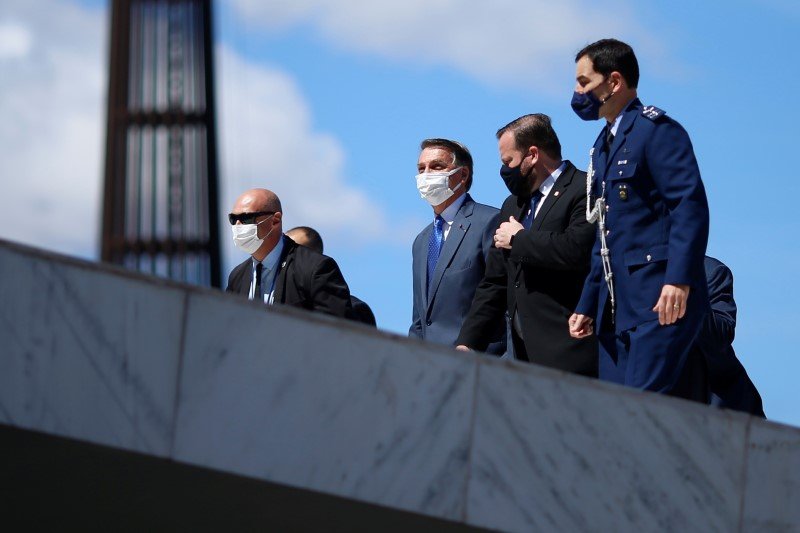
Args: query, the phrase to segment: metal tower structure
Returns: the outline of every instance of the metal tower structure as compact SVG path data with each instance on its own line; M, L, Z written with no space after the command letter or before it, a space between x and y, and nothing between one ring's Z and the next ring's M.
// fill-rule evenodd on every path
M221 279L218 207L218 184L213 75L211 0L111 0L110 62L108 96L107 135L101 257L105 261L143 272L195 284L218 286Z

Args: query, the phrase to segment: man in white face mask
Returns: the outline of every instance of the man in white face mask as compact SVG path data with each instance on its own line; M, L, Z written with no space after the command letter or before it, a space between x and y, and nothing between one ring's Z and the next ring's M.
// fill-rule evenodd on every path
M413 245L413 313L409 336L453 346L478 284L483 277L487 256L492 247L492 239L498 224L498 209L475 202L468 193L472 183L473 161L470 153L461 143L445 139L427 139L422 142L417 168L416 183L420 196L432 206L434 220L420 232ZM506 323L500 316L491 326L491 340L486 348L487 353L502 355L506 353Z
M242 194L237 200L229 216L234 245L251 256L231 271L226 290L269 305L276 304L290 305L345 318L353 318L349 289L335 261L331 258L299 245L282 234L282 208L279 198L271 191L264 189L252 189Z

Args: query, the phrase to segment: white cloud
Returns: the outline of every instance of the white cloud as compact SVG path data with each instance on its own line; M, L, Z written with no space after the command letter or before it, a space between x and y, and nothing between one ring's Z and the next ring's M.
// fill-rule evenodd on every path
M0 59L0 177L0 237L83 257L97 257L105 131L107 13L56 0L17 0L0 3L0 44L6 52ZM382 211L361 191L348 183L343 171L346 154L335 137L315 130L311 110L294 80L284 72L246 62L229 50L222 49L218 55L221 155L223 182L221 211L227 211L240 191L253 186L271 187L283 199L287 223L315 225L328 237L346 237L349 242L368 242L387 238L387 223Z
M104 14L65 3L48 0L28 1L3 1L0 10L0 47L6 51L0 58L0 139L0 178L3 192L0 196L0 236L38 246L88 257L95 256L98 229L104 87L105 37Z
M30 52L32 45L32 37L29 31L24 26L11 22L0 22L0 60L20 58L25 56Z
M572 55L582 46L599 38L617 36L659 53L657 45L641 25L635 22L625 0L611 0L599 3L580 0L531 0L524 2L509 0L388 0L373 2L358 0L230 0L244 24L271 29L280 29L303 24L339 47L427 65L443 65L458 69L479 80L493 84L522 83L527 87L551 90L563 81L552 74L572 70Z
M223 207L229 210L239 193L252 187L263 187L273 190L282 200L286 225L309 225L315 227L326 237L346 236L350 242L365 242L392 238L383 210L372 203L365 193L349 184L344 172L345 152L338 140L332 136L314 129L311 110L294 80L284 72L245 61L227 48L219 47L217 57L219 77L220 129L222 133L221 156L225 177Z

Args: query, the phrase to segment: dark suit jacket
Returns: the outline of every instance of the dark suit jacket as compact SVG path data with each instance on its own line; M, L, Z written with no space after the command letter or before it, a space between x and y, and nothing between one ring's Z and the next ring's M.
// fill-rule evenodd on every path
M711 312L707 314L693 349L702 353L708 368L708 377L711 394L710 403L718 406L745 412L758 416L765 417L761 397L735 353L732 344L735 332L737 307L733 295L733 277L729 268L721 262L711 257L705 257L705 270L708 284Z
M284 246L279 263L279 270L275 285L274 303L293 306L350 319L354 319L350 297L349 289L336 263L332 258L318 253L306 247L297 245L294 241L284 236L283 240ZM230 272L226 291L241 294L247 298L252 274L252 259L249 257Z
M518 311L523 332L525 348L531 362L585 375L596 376L598 356L595 336L579 340L569 336L568 319L579 298L584 280L589 270L590 254L596 231L585 219L585 174L568 162L566 167L543 203L529 230L522 230L513 237L511 251L493 248L489 256L486 274L478 288L469 314L456 342L479 350L486 344L490 323L508 310L509 316ZM501 209L500 221L508 221L510 215L521 221L531 198L512 196L507 198Z
M370 307L362 300L352 295L351 296L351 303L353 310L353 316L355 320L374 327L377 327L376 319Z
M428 244L433 227L432 222L417 236L412 247L413 265L413 301L412 324L409 330L409 336L443 344L453 346L472 301L477 286L484 274L487 255L492 248L493 236L498 225L496 208L477 203L466 193L466 199L458 211L444 244L428 292L426 288ZM493 355L503 355L506 350L505 321L501 315L486 326L486 342L481 349Z

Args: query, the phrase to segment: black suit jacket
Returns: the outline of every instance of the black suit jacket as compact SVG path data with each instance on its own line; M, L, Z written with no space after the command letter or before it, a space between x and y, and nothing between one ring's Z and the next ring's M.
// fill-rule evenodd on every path
M279 270L275 285L274 303L293 306L350 319L354 319L349 290L338 266L332 258L318 253L306 247L297 245L294 241L284 236L283 240L284 246L279 263ZM252 259L248 257L230 273L226 291L241 294L247 298L252 275Z
M351 296L351 303L353 310L354 319L367 325L377 327L376 319L370 307L362 300L352 295Z
M522 230L513 237L511 250L492 249L487 260L486 273L477 290L469 313L463 325L457 343L482 350L487 340L487 330L497 317L508 311L511 317L518 311L528 361L584 375L596 376L598 357L596 338L574 339L569 335L568 320L580 297L584 280L589 271L591 250L595 239L595 227L585 219L586 175L567 161L566 167L547 196L529 230ZM501 209L500 221L505 222L512 216L521 221L529 206L530 198L511 195L506 199Z

